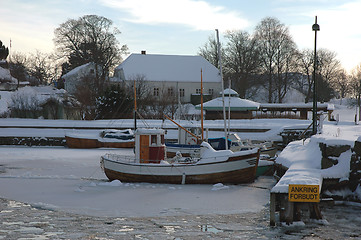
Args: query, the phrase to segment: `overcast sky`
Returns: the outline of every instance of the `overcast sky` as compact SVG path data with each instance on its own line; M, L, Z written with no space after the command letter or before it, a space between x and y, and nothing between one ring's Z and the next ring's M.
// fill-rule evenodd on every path
M87 14L94 14L106 17L112 20L117 28L122 32L118 37L121 44L127 44L131 53L139 53L144 49L148 53L165 54L196 55L198 51L207 41L208 37L215 34L214 29L218 28L222 36L225 30L245 30L252 34L255 27L264 17L276 17L289 28L294 40L300 49L307 48L313 49L314 43L314 32L312 32L312 25L317 14L321 30L318 34L317 41L318 48L326 48L337 53L338 58L346 70L350 70L361 62L361 17L361 0L252 0L204 0L200 1L192 0L47 0L1 0L0 7L0 40L8 47L12 41L12 52L17 51L25 53L36 51L49 52L54 50L53 40L55 28L68 19L76 19Z

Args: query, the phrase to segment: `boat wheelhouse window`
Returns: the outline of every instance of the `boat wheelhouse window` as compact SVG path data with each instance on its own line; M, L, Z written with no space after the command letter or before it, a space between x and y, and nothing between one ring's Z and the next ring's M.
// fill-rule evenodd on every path
M210 145L215 149L217 149L219 146L219 142L210 142Z
M157 144L157 135L151 135L151 142L152 146L153 144Z

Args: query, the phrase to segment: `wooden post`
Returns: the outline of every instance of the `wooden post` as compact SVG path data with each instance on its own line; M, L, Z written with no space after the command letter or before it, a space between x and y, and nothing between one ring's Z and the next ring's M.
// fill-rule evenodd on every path
M296 203L298 202L294 203L294 219L292 220L297 221L301 221L301 204L303 203Z
M294 203L289 201L288 200L286 204L285 215L285 220L287 224L293 223L293 219L294 207Z
M322 215L319 207L319 203L315 202L317 203L309 203L310 218L312 219L316 219L318 220L322 219Z
M276 202L276 193L272 193L271 191L270 196L270 226L275 226L276 224L275 214Z

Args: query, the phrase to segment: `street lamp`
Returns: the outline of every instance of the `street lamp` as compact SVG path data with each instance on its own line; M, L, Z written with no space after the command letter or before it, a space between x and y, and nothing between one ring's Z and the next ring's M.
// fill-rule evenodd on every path
M312 133L313 135L317 133L317 90L316 77L317 59L316 42L317 44L317 31L321 30L320 29L320 27L317 23L317 15L315 18L315 22L312 26L312 30L315 31L314 48L314 65L313 78L314 82L313 93L313 124Z

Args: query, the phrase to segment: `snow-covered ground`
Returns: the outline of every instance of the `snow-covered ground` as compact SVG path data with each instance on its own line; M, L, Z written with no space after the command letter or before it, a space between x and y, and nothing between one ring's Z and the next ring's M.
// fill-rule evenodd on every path
M106 178L99 165L100 156L108 152L133 155L132 149L70 149L62 147L36 147L14 146L0 146L0 197L16 200L47 209L57 209L77 213L98 216L161 216L199 214L225 214L251 212L258 212L266 206L269 201L269 194L276 181L270 177L258 178L255 183L242 185L225 185L221 184L211 185L180 185L135 183L107 182ZM355 110L343 107L335 110L342 112L338 125L334 122L325 122L324 133L315 137L319 139L323 138L329 141L353 141L361 134L360 127L353 122ZM268 127L273 127L268 121ZM288 159L283 156L284 162ZM280 127L276 123L275 128Z

